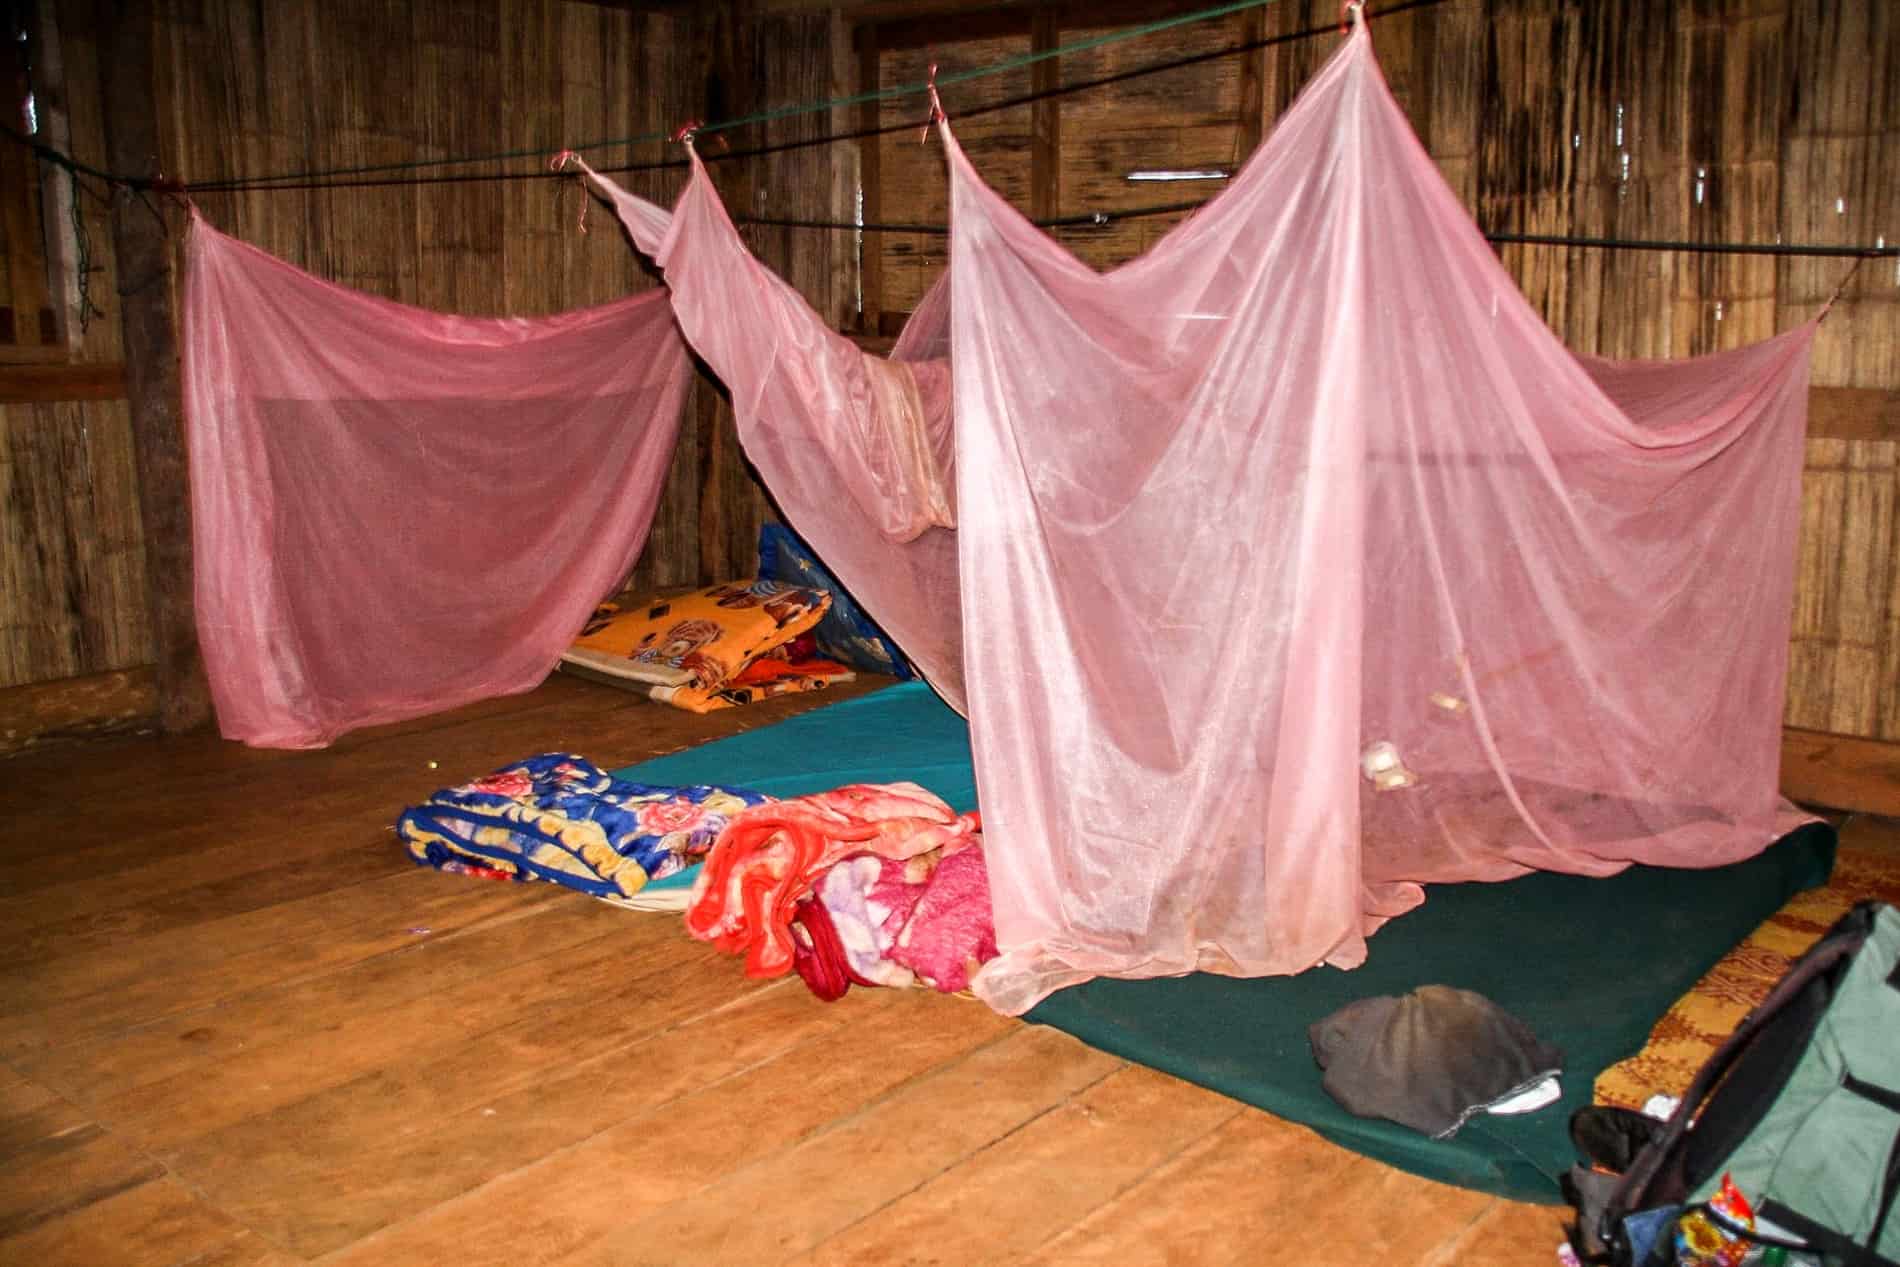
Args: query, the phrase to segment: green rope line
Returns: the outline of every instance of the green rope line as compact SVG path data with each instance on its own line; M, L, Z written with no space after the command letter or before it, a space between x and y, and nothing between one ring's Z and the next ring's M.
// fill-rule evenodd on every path
M628 137L596 140L577 145L521 149L483 155L290 172L203 182L204 190L268 187L272 183L351 175L361 175L484 162L501 162L530 157L541 158L565 148L577 152L671 140L673 132L650 132ZM1275 0L1232 0L1222 5L1067 44L1046 51L1019 56L938 78L937 86L961 83L1005 72L1047 60L1271 4ZM930 91L928 80L828 100L774 108L731 119L692 127L692 133L711 133L882 100L921 95Z

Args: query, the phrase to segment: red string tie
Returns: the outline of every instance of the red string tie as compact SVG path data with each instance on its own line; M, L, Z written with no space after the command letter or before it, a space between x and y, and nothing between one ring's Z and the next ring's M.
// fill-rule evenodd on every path
M549 169L557 172L564 169L571 163L580 163L580 157L575 150L565 149L553 155L549 161ZM581 204L576 226L584 236L588 231L586 222L589 200L587 192L583 186L581 193Z
M936 84L936 78L938 67L937 63L931 62L928 68L927 89L931 105L929 115L920 132L919 144L927 142L931 126L947 117L942 108Z

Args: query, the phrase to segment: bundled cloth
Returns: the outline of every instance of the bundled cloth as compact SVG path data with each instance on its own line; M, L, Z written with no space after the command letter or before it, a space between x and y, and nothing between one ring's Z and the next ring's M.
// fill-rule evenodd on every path
M944 992L963 991L979 966L997 954L981 835L972 835L935 850L902 860L863 853L840 861L818 881L814 896L799 903L795 915L795 968L817 996L828 999L841 996L850 984L896 986L925 985Z
M711 786L667 787L618 780L578 755L553 753L531 757L467 784L438 792L400 815L395 828L418 863L447 870L558 883L604 899L644 906L638 896L648 883L675 874L704 857L732 818L771 799L759 793Z
M799 903L812 895L814 883L841 860L861 853L901 861L928 854L953 855L975 844L980 828L977 814L957 814L939 798L913 783L850 785L812 796L764 804L738 813L715 843L696 882L686 917L688 932L728 953L743 954L748 976L775 977L793 969L797 944L791 929Z
M1473 1114L1528 1112L1558 1099L1563 1051L1539 1038L1525 1023L1479 993L1438 985L1424 985L1405 996L1380 996L1355 1001L1310 1026L1309 1035L1314 1057L1324 1071L1323 1088L1347 1110L1361 1117L1383 1117L1438 1139L1451 1139Z

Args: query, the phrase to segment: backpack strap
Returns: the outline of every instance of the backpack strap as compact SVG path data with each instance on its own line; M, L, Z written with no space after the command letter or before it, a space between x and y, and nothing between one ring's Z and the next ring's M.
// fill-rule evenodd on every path
M1868 1237L1868 1244L1873 1245L1879 1244L1888 1219L1900 1194L1900 1134L1896 1134L1896 1138L1890 1151L1879 1204Z
M1603 1243L1618 1246L1623 1217L1662 1199L1682 1201L1684 1195L1654 1192L1652 1185L1669 1186L1658 1182L1666 1163L1680 1164L1679 1147L1708 1097L1773 1016L1817 978L1836 972L1858 952L1871 930L1878 902L1863 902L1856 905L1804 953L1700 1069L1661 1134L1636 1159L1601 1212L1598 1234Z
M1869 1246L1863 1246L1848 1237L1770 1199L1764 1202L1757 1215L1800 1236L1806 1243L1805 1248L1819 1250L1831 1260L1837 1259L1844 1267L1900 1267L1899 1263L1876 1252ZM1749 1238L1768 1244L1786 1243L1757 1236ZM1878 1238L1878 1224L1869 1245Z

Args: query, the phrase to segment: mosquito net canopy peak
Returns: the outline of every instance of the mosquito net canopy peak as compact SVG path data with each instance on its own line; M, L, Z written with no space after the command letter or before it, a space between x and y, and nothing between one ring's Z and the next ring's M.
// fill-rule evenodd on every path
M602 180L636 239L664 268L683 333L731 389L744 445L788 515L970 722L1001 956L977 980L980 995L1008 1013L1092 975L1275 974L1362 962L1376 926L1421 901L1425 883L1512 878L1534 868L1603 875L1633 863L1707 867L1749 856L1800 821L1776 790L1811 324L1764 343L1692 361L1630 364L1575 357L1540 323L1417 142L1383 82L1362 23L1225 191L1141 258L1101 275L1076 260L987 188L943 125L951 191L951 267L888 362L858 351L747 253L698 161L671 217Z

